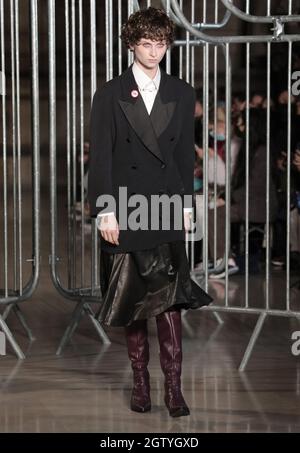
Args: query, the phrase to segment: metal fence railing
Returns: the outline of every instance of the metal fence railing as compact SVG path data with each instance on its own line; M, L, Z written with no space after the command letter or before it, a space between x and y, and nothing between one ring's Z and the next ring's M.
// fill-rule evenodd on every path
M1 56L1 91L0 96L2 107L2 122L1 133L2 151L1 170L3 177L1 188L1 241L0 304L4 309L0 317L0 326L10 344L19 358L25 357L6 321L8 316L12 311L17 316L30 340L33 340L33 335L26 322L20 307L20 303L30 298L37 286L39 277L40 241L40 206L39 115L38 45L37 0L28 1L29 13L26 19L29 26L28 42L20 40L19 20L20 16L19 2L0 0ZM21 109L22 98L27 91L31 92L31 142L28 148L23 138L26 131L22 126L24 121L30 125ZM20 55L26 46L30 47L31 62L27 64L32 68L30 77L23 83L20 76L22 69L20 62ZM32 173L26 173L30 165L32 169ZM32 237L31 245L27 242Z
M215 28L214 24L208 25L206 15L208 2L203 2L203 23L193 24L193 10L195 3L191 2L190 20L185 16L178 1L170 0L171 8L178 21L194 38L188 41L189 46L200 46L204 49L203 62L203 104L204 108L203 131L203 147L206 151L209 146L208 128L209 118L209 102L210 74L213 73L213 101L213 112L217 112L219 78L218 49L225 59L225 97L226 147L225 208L226 212L224 242L225 240L225 252L221 266L225 264L225 279L224 304L215 304L207 310L253 314L259 316L240 366L241 372L245 369L259 334L268 315L291 317L299 317L296 294L293 298L290 271L291 227L291 165L293 152L291 136L292 132L292 85L293 71L292 62L293 44L299 43L299 34L285 32L285 26L292 23L299 24L300 16L293 12L293 1L286 2L286 14L272 15L272 2L269 0L265 6L265 13L261 16L250 14L250 7L254 11L259 6L257 2L246 1L245 11L242 11L234 5L232 1L222 0L228 14L235 15L239 20L260 24L273 25L273 34L257 35L232 35L228 33L220 36L204 33L204 29ZM251 90L258 81L251 70L251 53L257 44L266 46L260 63L265 65L263 89L265 93L266 125L266 167L265 171L266 213L262 226L265 246L265 271L261 277L264 283L263 291L250 295L251 284L255 278L249 275L249 235L252 229L258 229L257 225L252 226L249 211L249 201L251 197L249 185L249 152L251 151L249 141L249 129L251 125L250 104ZM270 264L272 243L272 220L270 214L270 206L272 170L271 165L273 147L270 140L272 135L271 124L274 117L271 112L272 104L272 79L271 62L274 46L285 43L284 53L286 64L281 75L286 82L281 89L286 91L286 117L284 123L286 138L284 149L287 155L286 182L284 187L286 212L286 265L285 278L281 286L282 296L282 303L280 307L272 307L272 299L278 300L281 296L270 293L274 286ZM228 261L231 245L231 179L232 167L231 163L232 153L232 94L235 87L232 75L232 45L238 45L244 55L245 67L243 92L245 103L246 158L245 163L245 218L243 223L245 242L245 273L244 282L239 281L240 286L244 286L244 297L239 304L229 298L229 271ZM207 290L208 278L216 269L208 270L208 251L207 244L209 236L212 232L208 230L209 202L209 189L208 178L204 178L203 195L204 199L203 224L204 237L203 242L204 270L198 272L192 264L192 271L199 278L204 277ZM224 233L218 231L217 182L217 173L215 173L212 202L214 213L214 236ZM218 20L218 8L215 7L215 24ZM207 159L204 163L206 176L208 172ZM216 246L214 252L214 262L216 266ZM214 128L218 120L214 114ZM213 145L216 159L216 141ZM213 62L211 66L209 61L211 53ZM184 45L181 39L178 44ZM191 71L195 69L193 64Z
M38 3L47 5L48 32L49 94L50 222L50 270L52 282L60 294L75 303L73 314L57 350L58 355L70 339L83 316L88 316L103 342L109 344L109 339L97 318L97 308L101 302L99 262L99 236L94 221L90 220L86 194L89 156L89 117L92 98L98 86L122 73L132 62L132 53L125 50L119 37L122 23L134 11L151 5L163 7L177 24L175 44L167 53L164 65L166 71L182 78L196 88L197 98L201 107L198 151L201 187L196 190L196 219L202 231L202 240L187 243L192 277L208 291L215 291L216 284L212 276L224 269L224 290L206 310L213 312L219 323L223 323L220 312L258 315L258 319L240 366L240 371L245 369L267 316L299 317L296 284L290 263L295 226L299 216L293 206L293 178L297 176L293 163L295 140L294 110L299 94L294 90L300 37L297 30L300 20L298 3L288 0L278 7L275 1L262 2L246 0L244 11L232 0L211 1L179 0L85 0L46 1ZM3 266L0 303L5 307L0 324L19 357L24 356L4 320L12 309L31 335L19 308L19 302L29 298L38 283L40 246L39 115L38 51L39 40L37 0L28 1L30 12L28 22L30 30L32 97L32 150L26 157L32 159L32 216L27 226L32 234L31 274L24 285L23 263L29 260L22 251L24 233L22 204L24 200L21 169L22 150L20 108L18 8L19 2L0 0L2 95L3 189L2 258ZM251 170L253 154L251 133L253 122L254 94L262 97L260 107L263 111L265 138L262 157L264 164L261 190L265 193L264 214L260 222L253 221ZM242 201L244 213L237 221L234 216L232 179L237 161L238 123L241 117L244 122L243 192ZM279 163L276 172L281 174L281 218L273 217L273 166ZM251 274L253 233L261 235L259 274ZM272 254L278 242L283 242L285 269L276 274L272 266ZM242 250L243 275L231 275L230 266L233 250ZM274 162L276 144L273 140L274 130L278 135L278 141L284 153ZM9 133L6 120L8 99L11 99L12 124ZM10 68L8 72L6 39L10 40ZM223 148L220 152L219 136L223 137ZM234 233L241 236L234 244ZM217 131L222 122L222 135ZM277 232L279 223L283 234ZM4 22L11 25L4 29Z
M255 314L259 316L239 369L244 370L267 315L299 317L299 312L291 303L289 258L290 242L290 219L291 125L291 87L293 45L299 41L299 34L285 29L299 21L299 14L294 13L292 1L287 2L285 14L276 15L272 14L272 1L268 0L264 13L260 4L260 15L250 13L258 8L258 2L247 1L245 11L241 11L231 1L209 2L166 0L161 2L141 1L131 1L127 2L108 0L101 7L98 2L90 1L88 7L80 1L64 2L65 24L54 25L56 1L49 0L50 129L51 193L52 230L51 251L51 265L53 282L62 294L78 301L74 315L60 346L60 351L76 327L84 310L96 324L97 319L91 310L90 303L100 301L99 275L98 237L94 223L89 226L86 209L85 188L85 143L88 139L89 106L97 85L120 74L132 61L132 54L123 50L119 37L122 21L137 8L151 5L164 7L178 26L178 35L173 49L168 50L165 62L166 71L176 74L196 87L202 86L201 102L203 106L202 135L203 161L203 185L199 195L202 208L196 212L203 230L202 248L202 268L195 268L195 243L186 247L190 256L192 277L208 290L214 286L209 276L221 267L225 268L225 288L223 301L217 301L207 309L213 311L219 323L223 322L218 312L226 312ZM287 130L286 152L287 156L286 217L286 268L282 306L278 309L272 306L272 276L270 258L273 225L270 216L271 160L271 61L274 47L285 44L287 92L286 126ZM231 245L232 101L237 83L245 101L246 152L245 169L245 218L240 226L244 242L245 274L239 281L244 290L244 297L238 302L231 300L230 285L233 280L228 271ZM251 90L259 81L265 92L266 132L265 161L266 214L262 225L252 225L249 215L249 175L249 139ZM55 76L56 58L55 38L58 27L65 40L64 61L65 110L59 122L66 132L62 150L65 154L67 182L65 196L67 209L57 210L56 158L57 154L57 116ZM220 104L224 115L226 136L223 190L225 195L225 232L219 224L217 202L219 187L217 175L217 138L212 142L208 131L217 127ZM253 229L263 231L265 248L265 261L263 274L259 277L263 282L263 292L259 296L260 306L254 306L258 299L250 293L253 278L249 266L250 235ZM61 223L60 215L68 226L65 241L65 258L57 257L58 242L61 238L56 226ZM262 33L248 34L237 33L239 21L265 25ZM262 72L252 70L252 56L257 54L258 47L264 80L257 80ZM224 254L221 261L217 261L217 234L224 234ZM237 59L244 60L240 77L233 77L233 67ZM63 287L60 274L64 269L67 284ZM209 238L212 234L214 238L213 251L209 249ZM209 229L208 216L213 217L213 231ZM100 325L96 325L101 337L107 342ZM207 151L213 147L213 158ZM97 32L101 29L106 30L102 35ZM214 262L209 269L209 258ZM83 36L88 37L84 46ZM233 20L236 28L230 28Z

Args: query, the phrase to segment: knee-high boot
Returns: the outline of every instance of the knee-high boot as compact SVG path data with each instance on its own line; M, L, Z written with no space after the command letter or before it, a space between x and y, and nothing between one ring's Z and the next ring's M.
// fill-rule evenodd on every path
M139 320L134 322L125 328L125 333L127 344L129 360L130 359L133 372L133 386L131 398L131 410L138 412L146 412L151 409L150 390L150 376L147 367L149 360L149 346L148 339L147 320Z
M182 354L182 336L181 313L180 311L165 311L156 317L159 344L160 348L160 361L162 370L165 376L165 403L172 417L177 417L189 415L190 411L183 397L181 390L181 376Z

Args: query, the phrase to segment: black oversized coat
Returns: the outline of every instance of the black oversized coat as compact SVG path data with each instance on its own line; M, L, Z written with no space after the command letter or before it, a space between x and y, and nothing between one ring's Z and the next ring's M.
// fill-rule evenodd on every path
M195 98L194 89L184 81L167 74L162 70L160 85L150 116L148 113L135 81L131 66L123 74L108 82L94 94L90 120L90 155L88 189L91 217L104 209L96 206L97 196L109 193L115 197L117 205L116 217L118 221L118 194L120 186L127 187L128 196L135 194L142 194L148 198L152 195L193 194L193 175L195 154L194 149L194 116ZM180 231L172 227L172 220L170 230L120 230L119 246L111 244L101 238L101 248L112 253L149 249L165 242L184 240L184 226Z

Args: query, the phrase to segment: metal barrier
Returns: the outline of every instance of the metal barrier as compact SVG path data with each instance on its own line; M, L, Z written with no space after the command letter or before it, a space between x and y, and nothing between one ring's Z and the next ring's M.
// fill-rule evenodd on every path
M10 312L15 313L28 336L31 341L35 338L27 324L18 303L30 298L37 286L39 277L40 241L39 237L40 233L39 217L40 209L39 111L38 52L37 0L29 0L30 13L27 20L30 25L29 43L20 42L19 23L20 12L18 0L0 1L1 57L1 90L0 97L2 105L2 156L1 168L3 175L3 191L1 197L1 216L3 220L1 228L1 259L2 263L0 279L0 305L5 308L0 317L0 326L18 358L23 359L25 356L8 326L6 320ZM31 74L31 126L32 132L30 149L25 149L22 139L24 132L22 125L25 115L21 113L21 98L28 87L23 87L20 78L20 53L22 46L30 44L32 73ZM31 247L26 247L28 230L27 222L30 224L29 231L32 235L31 256L27 254ZM25 158L32 167L31 181L28 176L24 169ZM32 204L31 217L28 210L23 208L25 202L27 206ZM28 183L31 186L28 193ZM26 261L31 264L26 266ZM8 29L9 33L4 32Z
M83 60L84 56L83 29L83 0L59 2L48 0L49 53L49 105L50 187L51 233L51 253L49 257L52 281L61 295L77 302L70 322L60 343L57 354L61 353L65 345L71 338L83 314L88 316L103 342L107 344L110 342L89 304L93 302L99 303L100 297L100 292L98 271L99 267L98 238L95 224L86 223L88 216L85 212L84 176L84 85ZM57 51L56 32L56 6L64 7L64 14L57 17L64 17L64 22L60 23L60 34L62 25L65 30L65 82L65 118L61 115L59 119L63 123L66 140L60 146L60 151L66 162L65 172L67 179L65 186L66 192L61 197L64 203L63 207L58 207L57 160L58 147L57 142L57 114L56 59ZM90 40L90 102L96 87L97 72L96 49L96 0L90 0L90 22L89 26ZM67 234L65 238L58 234L59 227ZM108 24L109 7L107 3L105 20ZM107 59L107 70L109 74L109 63ZM78 260L81 265L78 270ZM66 275L61 275L64 270ZM78 183L80 192L78 195ZM65 285L62 278L66 280Z
M86 195L89 125L89 115L92 98L97 86L121 73L132 61L132 53L123 50L119 36L124 19L139 7L162 6L178 25L178 35L173 48L168 50L164 68L195 86L202 86L203 120L203 189L201 195L203 240L202 245L202 270L195 267L195 243L186 248L190 256L192 277L210 291L212 287L208 276L222 266L225 270L225 301L204 309L214 313L219 323L223 323L219 312L260 315L239 368L244 371L267 316L299 317L300 313L294 302L291 290L290 259L290 247L291 157L293 152L291 140L292 60L293 45L300 41L300 36L290 28L300 22L300 17L291 0L286 0L286 12L274 16L274 2L268 0L264 6L261 2L246 0L244 12L236 6L234 1L156 0L111 0L99 1L67 0L61 1L47 0L48 10L49 77L49 135L51 246L49 261L52 281L59 293L76 304L71 320L57 350L59 355L75 331L83 315L87 315L104 343L110 343L92 307L101 303L99 276L99 235L94 222L90 223ZM4 77L6 72L4 22L11 23L11 93L2 96L3 164L3 279L0 303L6 307L0 321L1 326L19 357L24 357L5 321L11 309L18 315L28 333L32 337L18 306L19 302L29 298L37 285L39 273L40 236L39 124L38 46L38 13L36 0L29 0L32 77L32 196L32 273L27 284L23 285L22 215L21 142L18 21L18 0L0 0L2 91L7 91L9 77ZM286 271L284 285L285 302L279 309L272 306L272 278L270 258L272 231L270 218L271 152L271 65L274 47L285 44L287 92L286 133L287 175L286 194ZM253 75L251 65L252 56L260 46L265 46L265 51L260 53L264 67L266 99L266 216L264 224L265 248L266 252L263 296L259 307L252 302L251 290L253 279L249 271L249 236L251 229L249 214L249 154L250 94ZM227 273L231 246L231 122L232 94L242 76L245 101L246 136L245 201L246 210L245 227L245 279L239 281L245 288L243 302L237 304L230 295L231 276ZM220 229L217 219L217 139L213 140L213 164L214 182L209 181L211 161L208 150L211 145L209 126L216 129L221 88L225 90L224 101L226 141L225 154L225 228L224 235L225 251L222 262L217 261L216 241ZM213 268L209 269L209 255L208 238L212 233L208 227L208 211L213 205ZM265 27L259 33L250 35L235 31L247 22ZM8 207L9 185L7 156L11 148L13 208ZM8 95L12 100L12 140L8 141L6 115ZM245 61L243 74L236 79L233 52Z
M98 234L93 222L89 233L85 208L84 171L84 143L88 133L88 115L90 102L97 85L118 75L132 62L132 54L123 52L119 36L123 20L136 9L150 5L163 7L179 27L180 36L174 43L175 51L168 50L166 58L166 71L176 74L194 86L203 86L203 170L203 239L203 270L195 269L194 244L187 249L190 256L192 277L205 285L205 289L209 290L209 274L225 265L225 305L216 303L206 309L214 312L219 323L223 322L218 312L255 314L259 317L240 366L241 371L245 369L258 336L268 315L298 317L300 312L290 307L290 275L289 262L290 216L289 206L290 202L291 142L291 96L292 48L294 42L300 41L300 35L293 33L285 33L285 27L300 20L299 15L293 13L293 5L291 0L287 2L286 14L272 15L272 1L268 0L265 13L260 16L249 13L258 6L257 2L246 1L245 12L236 7L233 1L225 0L212 2L189 0L135 1L105 0L104 10L95 0L89 1L89 15L83 16L83 2L73 0L64 2L65 70L65 119L60 111L60 126L64 124L66 141L62 145L67 160L66 173L67 177L66 192L63 197L68 208L59 212L57 206L57 160L56 53L56 42L55 9L59 4L53 0L48 0L49 34L50 150L51 184L51 272L54 284L62 295L77 302L72 319L58 349L58 354L70 338L84 313L89 316L104 342L109 342L89 304L100 301L99 275ZM286 250L287 264L285 286L286 303L284 308L271 308L271 281L270 262L271 234L269 210L271 169L270 162L271 61L272 48L280 43L286 43L288 62L286 70L288 83L287 134L287 233ZM265 45L267 134L266 139L266 205L265 234L266 251L264 289L264 301L260 307L252 307L249 298L249 233L251 229L249 213L249 123L251 72L251 52L257 45ZM244 303L238 305L229 299L230 280L228 272L231 233L230 212L231 186L231 101L234 88L232 78L232 50L233 46L239 46L240 52L244 50L245 64L244 78L246 107L246 135L247 139L246 162L245 281ZM225 88L225 117L226 129L225 196L226 200L225 253L222 262L217 264L216 245L213 252L214 268L208 269L208 215L209 203L214 203L214 240L218 233L217 210L217 180L209 187L208 175L209 167L208 151L209 143L209 110L212 103L213 127L216 127L220 86ZM222 29L230 26L231 20L270 25L271 33L252 35L222 33ZM57 230L63 219L67 225L67 236L64 243L66 256L58 256L58 242L61 238ZM217 143L214 139L214 170L216 175ZM102 27L105 31L105 42L97 33ZM83 36L90 36L89 45L83 46ZM79 182L80 196L76 195L76 186ZM196 18L202 15L202 22L196 22ZM65 286L61 283L64 270ZM60 38L63 23L60 21Z
M298 34L284 34L284 24L300 21L300 15L293 14L292 1L288 1L286 15L275 16L271 14L271 0L267 2L265 16L250 15L250 1L246 1L246 12L242 11L235 6L232 1L222 0L223 4L230 13L245 21L257 23L272 24L273 35L247 36L216 36L208 35L200 29L211 28L206 23L206 11L207 3L203 1L203 24L193 24L193 11L190 22L182 12L182 6L177 0L171 0L171 6L174 14L185 29L199 39L186 40L190 46L199 46L204 47L203 63L203 103L204 107L203 134L203 149L208 150L209 70L209 61L210 51L213 52L214 64L213 68L214 78L213 86L214 108L215 114L217 109L218 65L217 53L219 45L224 52L225 58L226 101L226 195L225 256L221 265L225 265L225 305L214 305L206 310L253 314L258 314L259 317L240 365L239 370L244 371L252 352L253 348L268 315L299 318L300 313L298 309L291 309L290 264L290 216L291 194L291 147L292 47L294 42L298 42L300 38ZM266 246L264 302L262 308L250 307L249 300L249 156L249 116L250 94L250 53L255 43L265 43L267 47L266 58L266 106L267 122L266 147L267 155L266 180L266 204L265 237ZM270 155L270 121L271 99L271 44L287 43L288 64L286 69L287 73L287 141L286 145L287 159L286 210L286 256L285 307L278 309L271 307L270 298L271 275L270 268L270 248L271 244L270 219L270 180L271 176ZM231 101L232 85L231 50L232 44L245 44L246 69L245 76L246 124L246 195L245 199L246 211L245 226L246 230L245 239L245 299L243 306L236 306L230 303L228 295L229 286L228 261L230 246L231 144ZM208 270L207 240L209 235L207 219L208 215L208 181L204 176L204 243L203 247L204 255L204 271L206 290L208 286L208 275L216 269ZM214 216L214 234L216 237L217 229L216 202L217 192L215 183L213 192ZM197 272L192 264L192 271L195 276L201 276L201 272ZM205 174L207 175L207 160L204 159ZM218 9L216 8L215 23L218 19ZM216 250L214 250L214 262L216 263ZM178 41L177 45L184 45L183 41ZM214 115L214 128L216 124L216 115ZM216 141L214 147L216 158Z

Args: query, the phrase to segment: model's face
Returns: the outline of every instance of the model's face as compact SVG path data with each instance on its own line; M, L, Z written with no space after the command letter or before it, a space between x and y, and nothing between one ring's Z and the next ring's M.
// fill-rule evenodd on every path
M155 69L163 58L165 54L167 49L167 45L165 41L155 41L148 39L142 38L138 44L131 46L131 50L133 50L136 62L141 66L147 70L151 70Z

